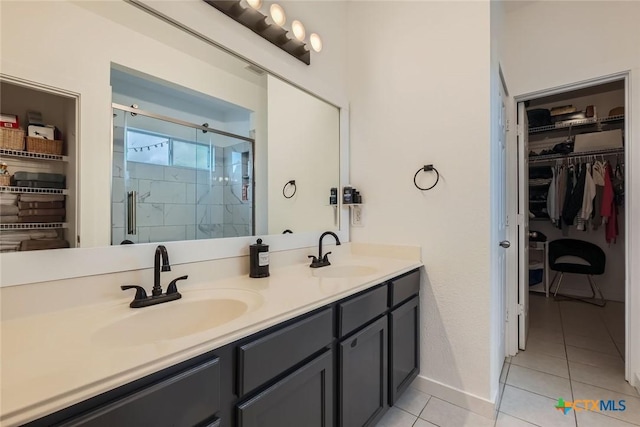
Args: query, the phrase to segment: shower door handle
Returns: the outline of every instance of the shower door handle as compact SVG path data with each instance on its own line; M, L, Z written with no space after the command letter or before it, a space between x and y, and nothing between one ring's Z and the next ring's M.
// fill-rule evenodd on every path
M136 191L131 191L127 193L127 234L134 235L136 234Z

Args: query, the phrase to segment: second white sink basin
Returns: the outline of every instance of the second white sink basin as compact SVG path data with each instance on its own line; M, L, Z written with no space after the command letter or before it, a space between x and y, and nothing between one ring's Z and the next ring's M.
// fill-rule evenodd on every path
M376 273L377 269L369 266L353 265L330 265L330 266L313 269L312 274L313 276L323 278L346 278L367 276Z
M144 308L132 309L128 315L113 322L98 330L93 336L93 341L98 344L108 346L133 346L177 339L213 328L229 322L250 311L254 310L262 304L264 298L256 292L236 289L220 289L209 291L188 291L182 299Z

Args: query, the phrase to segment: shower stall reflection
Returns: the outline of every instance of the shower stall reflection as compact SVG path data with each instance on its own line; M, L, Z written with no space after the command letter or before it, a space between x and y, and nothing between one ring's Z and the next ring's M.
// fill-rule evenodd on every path
M133 114L127 106L113 107L113 133L112 216L112 244L119 244L124 240L140 243L247 236L254 234L253 160L253 142L250 138L213 130L152 114L139 111ZM242 134L249 134L247 121L247 128Z

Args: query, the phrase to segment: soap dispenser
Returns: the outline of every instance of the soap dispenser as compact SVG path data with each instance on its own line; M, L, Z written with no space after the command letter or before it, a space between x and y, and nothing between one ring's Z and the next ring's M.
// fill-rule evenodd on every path
M262 243L262 239L257 239L256 244L250 245L250 277L255 278L261 278L270 276L269 269L269 246Z

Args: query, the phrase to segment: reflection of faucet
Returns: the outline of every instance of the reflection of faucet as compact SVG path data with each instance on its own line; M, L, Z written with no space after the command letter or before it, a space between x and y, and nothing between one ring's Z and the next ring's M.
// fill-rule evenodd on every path
M144 288L136 285L127 285L121 286L121 290L136 289L134 300L130 303L130 307L135 308L150 306L182 298L181 294L177 291L176 281L187 279L187 275L172 280L168 286L166 294L163 294L160 282L160 272L171 271L169 263L168 254L165 246L160 245L155 249L154 264L154 285L152 291L152 296L148 296Z
M323 238L327 235L333 236L336 242L336 245L342 245L337 235L332 232L328 231L323 233L320 237L319 242L319 254L317 258L312 255L307 256L312 259L310 267L313 268L317 268L327 266L331 264L328 259L328 255L332 252L327 252L326 254L322 255L322 244Z

